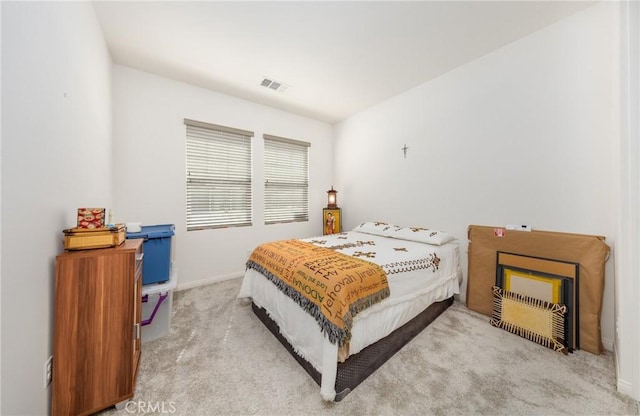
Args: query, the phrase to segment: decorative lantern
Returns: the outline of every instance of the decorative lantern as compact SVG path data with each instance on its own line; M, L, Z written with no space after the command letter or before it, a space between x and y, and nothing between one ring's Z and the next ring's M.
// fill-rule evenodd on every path
M327 209L328 208L337 208L337 191L333 189L333 185L330 190L327 191L328 197Z

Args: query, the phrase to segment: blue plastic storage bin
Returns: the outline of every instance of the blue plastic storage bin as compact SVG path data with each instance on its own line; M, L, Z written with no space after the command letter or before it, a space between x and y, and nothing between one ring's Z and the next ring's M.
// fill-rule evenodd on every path
M143 261L143 285L165 282L170 279L171 247L171 239L174 234L174 224L157 225L142 226L140 232L134 233L127 232L126 238L131 239L144 238L143 249L144 254Z

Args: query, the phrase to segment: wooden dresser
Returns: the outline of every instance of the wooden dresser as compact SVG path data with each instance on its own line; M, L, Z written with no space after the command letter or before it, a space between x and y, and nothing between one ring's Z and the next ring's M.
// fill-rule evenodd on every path
M114 248L64 252L56 258L52 406L52 415L87 415L133 398L141 351L141 303L143 239L132 239Z

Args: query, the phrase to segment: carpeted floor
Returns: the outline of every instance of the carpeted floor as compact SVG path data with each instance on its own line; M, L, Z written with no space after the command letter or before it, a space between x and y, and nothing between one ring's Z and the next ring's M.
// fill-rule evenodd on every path
M611 352L598 356L580 350L566 356L489 325L487 317L474 312L457 302L338 404L321 400L318 386L253 314L250 306L236 300L241 281L234 279L175 293L170 335L144 344L136 394L123 410L108 409L100 414L167 414L197 416L202 415L387 415L638 415L638 406L635 401L615 391L615 370Z

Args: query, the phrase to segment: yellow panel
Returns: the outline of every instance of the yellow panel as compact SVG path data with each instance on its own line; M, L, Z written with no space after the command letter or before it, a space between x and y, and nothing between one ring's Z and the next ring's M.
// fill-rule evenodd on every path
M549 338L553 337L553 332L552 323L549 310L540 308L533 307L524 303L505 298L502 298L502 320L507 323L515 325L539 335Z
M517 293L537 299L544 300L551 303L560 303L561 279L549 278L547 277L505 268L504 271L504 289L511 292Z

